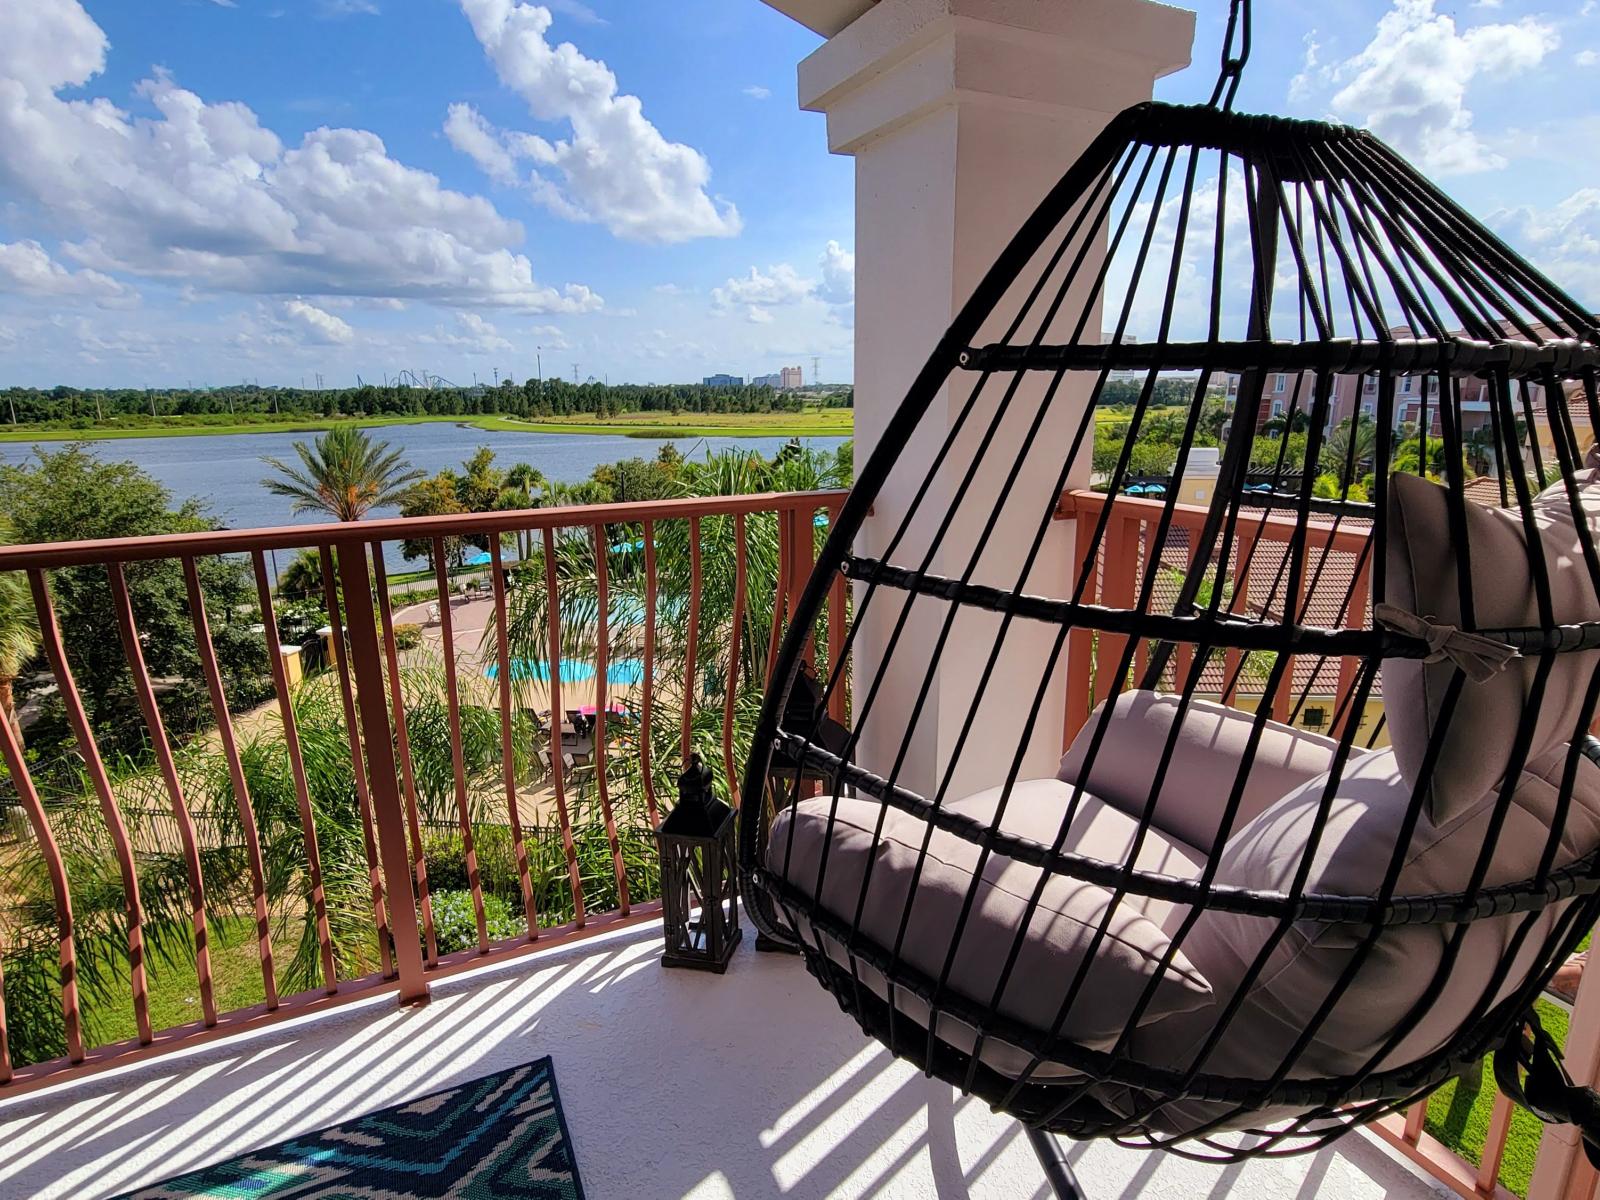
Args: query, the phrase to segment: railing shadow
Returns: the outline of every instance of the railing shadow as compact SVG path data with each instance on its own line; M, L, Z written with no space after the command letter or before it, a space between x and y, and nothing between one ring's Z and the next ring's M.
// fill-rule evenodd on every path
M400 1010L387 995L0 1103L0 1195L94 1199L150 1183L544 1055L550 1055L588 1196L997 1197L1049 1200L1021 1127L898 1063L837 1011L794 959L741 950L726 977L660 969L657 927L648 924L542 955L436 981L431 1004ZM1069 1152L1089 1193L1099 1200L1185 1193L1217 1200L1238 1188L1308 1198L1359 1179L1361 1196L1425 1194L1428 1187L1377 1147L1356 1136L1307 1159L1219 1168L1097 1144Z

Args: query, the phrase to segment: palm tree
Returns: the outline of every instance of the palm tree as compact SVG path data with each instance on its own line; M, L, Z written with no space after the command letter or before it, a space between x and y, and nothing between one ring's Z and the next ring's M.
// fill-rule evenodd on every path
M320 554L316 549L304 548L297 552L278 578L276 589L280 598L289 599L320 598L323 586L322 563Z
M400 452L385 442L375 442L355 424L341 424L316 437L314 447L300 441L293 444L303 466L292 466L270 456L262 460L280 474L262 481L271 492L293 499L291 513L324 512L341 521L358 521L373 507L397 503L405 490L425 476L421 470L406 468Z
M14 701L13 682L26 665L38 653L40 637L37 615L27 580L21 572L0 572L0 715L12 725L20 742L22 735ZM0 518L0 543L11 544L15 539L10 523Z
M657 575L653 763L657 795L670 795L679 760L679 716L688 702L694 744L716 776L718 789L727 794L722 761L722 712L735 605L737 542L733 517L708 515L700 520L701 578L696 679L685 696L692 562L687 520L662 521L655 526ZM752 513L745 521L746 593L739 640L739 686L735 706L735 761L743 761L760 707L779 562L779 527L774 513ZM682 496L721 496L834 488L849 485L850 453L818 453L795 444L769 461L754 453L732 450L680 466L676 484ZM592 662L599 642L596 547L589 530L563 530L554 541L563 657ZM611 525L606 538L610 608L608 657L610 661L641 658L646 585L641 557L626 546L641 532L636 525ZM513 657L544 665L548 659L548 630L542 547L536 545L525 569L533 585L514 590L508 609L507 632ZM550 499L568 499L572 493L559 486L547 489ZM827 529L813 526L813 537L820 541ZM613 795L626 791L613 779ZM819 661L819 674L826 678L827 664ZM493 637L493 617L484 637Z
M1341 421L1328 436L1322 451L1322 466L1324 470L1335 475L1341 485L1347 485L1368 469L1376 449L1376 421L1370 417L1363 418L1358 412L1353 426L1350 420Z

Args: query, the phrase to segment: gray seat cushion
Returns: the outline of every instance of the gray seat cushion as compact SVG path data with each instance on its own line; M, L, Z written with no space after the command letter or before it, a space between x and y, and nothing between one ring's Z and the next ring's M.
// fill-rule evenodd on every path
M1113 1045L1150 980L1160 974L1143 1020L1154 1021L1209 1005L1211 988L1180 952L1158 973L1171 945L1160 924L1173 916L1170 904L1129 895L1113 909L1111 891L1057 874L1046 881L1034 917L1022 928L1028 901L1040 879L1040 870L995 852L985 861L975 902L959 942L954 933L982 851L978 846L949 832L933 829L899 956L917 970L937 980L954 946L948 986L974 1003L1048 1033L1109 911L1111 919L1060 1032L1063 1037L1100 1050ZM849 923L854 918L868 862L873 865L860 928L868 939L892 953L928 827L922 820L869 799L841 798L829 837L830 797L807 800L774 821L767 856L768 867L808 894L814 893L823 846L829 846L820 904L831 914ZM1001 826L1005 832L1048 846L1055 841L1075 790L1057 779L1020 782L1012 791ZM1121 865L1131 854L1139 823L1115 808L1085 793L1075 809L1067 845L1081 854ZM1197 852L1172 838L1147 833L1136 860L1140 869L1192 879L1203 861ZM1018 1075L1031 1058L1021 1050L990 1039L981 1051L984 1061L1003 1074ZM947 805L978 822L992 823L1000 793L996 788ZM975 1041L971 1027L941 1012L937 1037L969 1053ZM799 935L844 966L850 961L842 946L802 920ZM896 990L897 1008L926 1029L929 1009L918 997ZM1019 932L1023 939L1008 986L995 1005L995 989ZM880 997L888 996L883 977L858 960L860 979ZM1039 1072L1044 1077L1066 1073L1058 1066ZM883 820L882 839L873 839L879 818Z

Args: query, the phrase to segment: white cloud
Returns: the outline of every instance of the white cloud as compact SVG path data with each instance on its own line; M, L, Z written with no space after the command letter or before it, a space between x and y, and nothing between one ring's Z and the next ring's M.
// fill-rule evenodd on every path
M128 302L136 296L130 289L108 275L89 269L73 271L54 260L39 242L26 240L8 244L0 242L0 293L10 292L38 296L86 298L107 304Z
M713 301L720 309L742 304L751 304L765 307L795 303L811 295L817 286L816 281L802 278L792 265L780 263L763 272L752 266L745 278L729 278L723 286L713 289Z
M104 98L67 99L60 93L87 83L106 67L107 37L76 0L8 0L0 9L0 187L13 201L13 210L80 234L62 250L84 267L183 281L209 290L286 295L352 295L423 299L452 304L490 304L553 312L590 311L601 301L582 284L558 289L536 282L528 258L507 248L521 240L521 226L501 216L488 200L445 189L436 177L393 160L376 134L354 129L318 128L289 149L241 102L208 103L159 70L135 89L151 114L134 116Z
M486 175L500 183L509 184L516 182L519 174L516 159L486 120L470 105L457 103L449 105L444 130L447 138L457 150L468 155Z
M1473 128L1473 114L1466 104L1467 87L1479 76L1509 79L1531 70L1560 45L1555 27L1530 16L1513 23L1482 25L1460 32L1453 18L1434 12L1434 0L1394 0L1394 8L1379 21L1373 40L1364 50L1338 67L1333 75L1344 85L1331 99L1335 112L1368 126L1426 169L1439 173L1464 173L1500 167L1506 161L1482 142Z
M742 89L743 94L757 100L766 100L770 98L772 94L771 90L761 85L750 85Z
M1600 62L1600 53L1593 49L1586 49L1575 54L1574 59L1575 64L1584 67L1591 67Z
M780 263L763 270L752 266L746 276L729 279L711 292L713 313L726 314L742 308L747 321L757 324L772 323L774 308L807 304L824 311L832 324L847 326L854 324L854 254L831 239L818 259L820 278L804 277L789 263Z
M676 283L666 282L657 285L653 285L651 290L656 293L661 295L674 296L683 294L685 289Z
M470 312L461 312L455 315L460 334L452 344L483 353L512 350L513 346L511 342L499 334L495 327L478 314Z
M832 304L854 303L855 285L854 277L855 263L853 251L844 250L837 241L829 240L820 259L821 277L819 295L825 301Z
M1489 223L1527 255L1532 261L1584 302L1591 305L1600 304L1600 188L1588 187L1576 191L1550 208L1538 209L1529 206L1500 210L1490 216Z
M353 342L355 334L354 329L342 319L299 298L286 301L283 305L283 314L288 325L301 333L308 342L327 345L344 345Z
M705 157L688 145L668 141L644 115L638 97L618 93L618 81L604 62L586 57L569 41L554 46L545 38L553 19L549 8L512 0L459 0L462 8L502 83L519 94L536 120L569 123L571 139L556 142L532 133L496 130L469 106L453 106L444 131L451 142L497 179L504 166L500 153L527 165L526 184L537 201L564 218L601 223L617 236L637 241L668 243L710 236L735 236L743 226L735 206L707 194L711 171ZM499 154L488 151L485 138L498 142Z
M1317 30L1312 30L1303 36L1304 49L1301 70L1291 79L1288 89L1288 99L1292 102L1302 101L1308 97L1318 74L1320 47Z
M596 26L609 25L608 21L582 0L545 0L545 5L553 12L571 18L581 24Z
M380 8L375 0L319 0L319 14L325 17L333 18L357 15L380 15Z

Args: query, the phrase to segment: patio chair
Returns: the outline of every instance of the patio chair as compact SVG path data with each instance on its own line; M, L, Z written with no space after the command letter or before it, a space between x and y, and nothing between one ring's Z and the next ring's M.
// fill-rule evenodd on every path
M1573 412L1600 423L1600 331L1593 317L1366 131L1231 112L1249 40L1249 6L1234 0L1221 78L1209 106L1140 105L1117 116L1021 227L936 348L864 464L791 617L753 739L741 795L762 796L771 770L794 773L779 806L747 805L739 830L744 901L759 932L790 947L865 1031L926 1071L1020 1118L1058 1195L1080 1194L1057 1138L1100 1138L1225 1160L1306 1151L1420 1099L1494 1050L1501 1087L1546 1118L1577 1123L1594 1158L1600 1099L1566 1079L1530 1005L1600 915L1600 744L1589 733L1600 696L1600 466L1581 464ZM1202 507L1121 495L1160 372L1186 381L1175 479L1181 479L1220 374L1236 377L1219 471ZM855 585L846 641L857 655L846 744L829 749L820 724L849 667L835 662L811 721L795 721L787 701L814 650L815 627L841 574ZM1094 492L1083 491L1098 399L1119 372L1141 381L1118 462ZM1481 508L1466 497L1464 381L1485 381L1501 508ZM1371 497L1356 487L1357 438L1320 463L1338 382L1372 381ZM1303 466L1282 446L1266 492L1250 459L1273 398L1308 417ZM1336 691L1330 738L1292 727L1318 687ZM1399 394L1420 396L1418 444L1397 435ZM1064 722L1074 736L1054 775L1040 768ZM821 796L797 786L806 772L826 777Z

